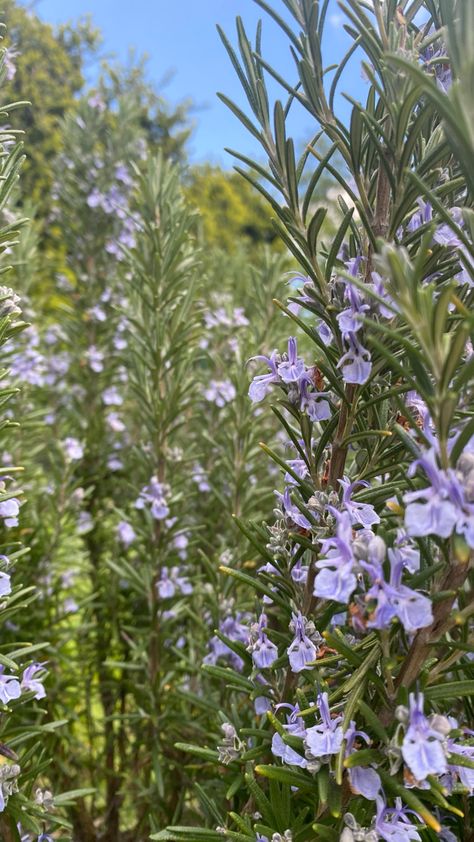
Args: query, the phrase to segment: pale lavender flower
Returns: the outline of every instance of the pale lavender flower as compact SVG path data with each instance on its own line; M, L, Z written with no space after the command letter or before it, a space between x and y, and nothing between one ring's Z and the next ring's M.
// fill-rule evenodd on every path
M338 481L343 489L342 503L343 507L348 511L353 525L360 525L367 529L375 524L380 523L380 518L375 511L371 504L354 501L352 495L357 486L370 487L368 482L361 480L351 482L347 476Z
M287 487L283 495L277 491L275 493L285 517L289 518L295 524L301 528L307 530L311 530L312 526L311 522L308 519L293 502L291 498L289 489Z
M306 731L303 719L299 716L300 710L298 705L294 706L290 704L283 703L277 706L277 709L284 707L290 709L290 713L287 717L287 723L282 726L290 735L301 739L301 754L293 748L285 743L282 737L278 732L273 735L271 749L274 756L279 758L288 765L293 765L302 768L306 768L307 764L307 759L303 756L304 748L303 741L306 735Z
M468 791L470 795L474 794L474 769L467 766L455 765L450 764L448 768L450 772L456 774L461 783ZM474 762L474 745L457 744L454 740L450 739L447 744L447 749L449 753L453 752L464 757L473 762Z
M382 797L378 796L376 800L377 810L375 829L381 839L387 842L423 842L416 828L411 821L408 814L416 815L410 810L402 806L401 799L397 798L395 808L391 808L387 807Z
M170 511L165 496L166 490L164 485L160 483L157 477L153 476L150 480L149 484L142 489L135 503L136 509L144 509L146 504L150 504L151 513L154 518L158 520L162 520L168 517Z
M68 461L77 461L83 458L84 452L83 447L80 442L76 439L72 437L68 437L63 441L62 445L65 457Z
M420 692L418 695L411 693L409 697L409 724L401 748L402 756L404 761L417 781L422 782L430 775L441 775L447 772L447 760L443 745L444 737L439 731L433 728L430 722L423 712L424 698Z
M198 462L193 466L192 475L193 482L198 486L199 491L206 493L211 491L211 487L209 483L207 473L202 466Z
M462 473L457 473L451 469L443 470L438 467L436 449L433 447L426 451L410 466L409 475L413 476L418 466L422 468L430 483L428 487L412 492L408 492L403 496L406 504L405 519L405 527L409 537L420 537L434 534L446 539L455 531L463 536L470 547L474 547L474 504L466 499Z
M78 534L82 535L90 531L94 526L94 522L90 513L86 511L80 511L77 521L77 527Z
M385 281L380 275L380 274L374 271L371 276L373 291L387 303L376 302L376 305L381 316L388 319L392 319L399 310L399 308L387 291Z
M10 575L3 571L0 571L0 597L6 596L10 594L12 589L11 584L11 579Z
M433 240L437 243L447 248L453 248L460 247L462 244L459 238L453 230L448 224L444 223L437 227L433 235Z
M121 459L116 456L112 456L107 459L107 466L110 471L115 472L123 469L124 465Z
M63 610L65 614L72 614L77 612L79 608L78 604L74 598L69 597L64 600L63 606Z
M106 419L107 424L112 431L118 433L124 432L126 430L126 426L117 412L113 411L107 414Z
M334 342L334 337L332 331L328 325L322 319L316 324L316 329L320 339L326 346L330 346Z
M156 585L158 596L162 599L171 598L175 596L178 591L183 595L188 595L192 593L193 588L187 577L182 575L181 570L178 566L174 566L170 569L166 567L162 568L160 579Z
M123 404L123 397L119 393L116 386L109 386L102 394L102 400L105 405L116 405L118 406Z
M308 373L299 380L300 394L299 399L300 409L306 413L312 422L316 422L330 419L332 414L327 392L311 390L309 392L308 387L313 385Z
M86 352L86 356L90 367L95 373L99 373L103 371L104 365L104 355L95 345L91 345Z
M294 582L298 584L305 584L308 578L309 566L304 564L300 557L297 562L292 565L290 572L291 577Z
M39 663L34 663L26 668L23 673L21 683L21 690L24 692L33 692L35 699L40 700L46 696L46 692L41 680L34 677L37 673L42 671L44 665Z
M20 501L14 497L0 502L0 517L4 517L4 525L8 528L18 526L18 517L20 509Z
M265 669L270 667L278 657L278 650L274 643L270 641L265 631L267 624L267 617L263 612L260 616L258 624L254 624L251 628L250 642L248 648L252 655L252 659L255 666L259 669Z
M360 794L365 798L369 800L376 800L381 788L381 780L376 770L371 767L357 766L348 769L348 774L351 790L356 794ZM351 721L349 727L345 733L344 738L346 742L345 755L347 757L354 753L356 738L362 738L368 746L370 743L370 738L365 732L357 730L354 721Z
M91 192L88 196L86 200L87 204L90 208L102 207L103 200L104 196L98 189L99 188L94 187Z
M283 382L288 383L299 382L305 375L305 365L303 360L297 356L297 339L291 336L288 341L288 345L287 358L281 361L277 367L278 374Z
M8 705L11 700L18 699L21 695L21 688L20 683L16 677L4 673L4 666L0 664L0 700L4 705Z
M342 368L342 375L345 382L349 384L356 384L363 385L368 379L370 375L372 367L370 352L361 345L354 334L349 334L347 340L349 347L346 353L342 356L337 365L338 368Z
M368 572L372 580L372 587L367 591L365 599L369 603L373 600L377 603L366 626L380 629L388 628L392 620L397 617L405 629L409 633L428 626L433 622L432 604L429 598L401 583L404 561L403 557L392 553L390 560L391 573L389 583L385 581L383 566L378 559L370 557L370 543L369 545L369 560L360 562L361 566Z
M228 403L234 400L236 396L236 391L234 385L228 380L211 380L208 387L204 392L204 397L209 401L215 403L220 409Z
M270 698L266 695L263 695L255 697L254 702L254 708L256 715L262 715L269 711L272 707L272 703ZM268 687L270 686L267 681L261 674L257 673L255 676L255 681L259 684Z
M318 758L326 757L338 753L341 747L344 736L342 725L343 715L331 718L328 702L328 693L320 693L317 698L317 705L321 719L320 723L307 729L305 739L305 745L313 757Z
M388 549L388 556L391 564L396 564L401 563L402 567L406 568L410 573L414 573L418 571L420 567L420 552L417 546L410 539L407 535L405 529L398 529L394 547Z
M100 114L106 110L106 104L100 94L97 92L89 97L88 101L88 105L92 108L96 109Z
M189 542L189 538L185 533L181 532L173 536L173 546L177 551L180 558L184 560L187 556L187 549Z
M209 653L204 657L203 664L216 664L220 658L225 658L238 672L242 671L244 664L243 659L238 655L218 637L214 635L209 642ZM219 631L230 640L247 644L249 636L249 627L241 620L246 619L239 613L235 616L229 614L219 623Z
M269 357L262 355L255 356L250 360L262 360L266 362L270 370L270 374L258 375L254 377L249 387L249 396L253 403L262 401L274 384L277 384L281 381L278 373L278 366L280 359L278 353L275 349Z
M407 225L407 231L413 232L423 225L424 225L432 221L432 207L430 203L423 200L420 197L417 201L419 210L414 213Z
M18 305L21 300L20 296L15 293L11 288L0 285L0 317L9 316L20 315L22 311Z
M120 163L115 167L115 178L127 187L131 187L133 184L133 180L127 167L124 164Z
M352 528L351 517L347 511L339 512L331 507L327 507L335 517L337 522L336 535L321 542L321 552L322 558L318 559L316 566L319 570L314 583L314 595L324 599L347 603L357 585L357 580L353 570L355 562L352 545Z
M121 520L117 527L117 536L120 542L126 547L130 546L134 542L136 538L136 534L131 524Z
M286 461L288 466L300 479L304 479L309 474L309 470L306 461L300 458L295 459ZM296 485L297 483L296 479L289 473L287 471L284 476L285 483L289 485Z
M317 655L317 649L314 643L306 634L306 628L308 624L308 619L299 612L296 614L292 613L292 621L289 626L293 631L295 635L294 639L287 650L290 666L294 673L313 668Z
M99 305L95 305L88 310L88 314L90 318L96 321L101 322L105 322L107 318L107 315L104 309Z

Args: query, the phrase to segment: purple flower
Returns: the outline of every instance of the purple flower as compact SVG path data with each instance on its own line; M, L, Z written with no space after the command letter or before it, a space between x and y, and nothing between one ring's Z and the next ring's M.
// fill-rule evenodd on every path
M106 105L100 94L98 92L89 97L88 101L88 105L92 108L96 109L100 113L106 110Z
M447 772L447 761L443 745L443 736L439 731L434 729L423 712L424 697L421 693L417 696L412 693L409 697L409 724L401 748L403 758L417 782L423 782L430 775L441 775Z
M109 388L105 389L102 395L102 400L105 405L123 405L123 399L115 386L110 386Z
M352 527L351 518L347 510L341 513L331 507L327 507L336 517L337 523L336 536L321 541L321 553L323 557L317 560L316 566L319 570L314 583L314 595L324 599L347 603L357 585L356 577L353 572L353 567L355 563L352 546Z
M433 240L440 245L449 248L459 247L462 245L460 240L451 227L445 223L437 227L433 236Z
M67 437L62 444L65 455L68 461L77 461L83 458L84 452L83 448L80 442L76 439L72 437Z
M353 525L360 525L367 529L375 524L380 523L380 518L375 511L372 505L352 500L352 495L356 486L370 487L368 482L360 480L351 483L348 477L338 480L343 490L342 505L349 512L351 519Z
M266 362L270 370L270 374L258 375L254 377L249 387L249 396L252 402L259 402L263 400L273 385L279 383L280 379L277 368L279 357L275 349L269 357L262 355L254 356L251 360L262 360Z
M285 743L282 737L279 733L274 733L272 740L272 745L271 749L274 756L279 757L282 761L288 765L294 765L305 769L307 765L307 759L290 746ZM284 703L277 706L278 709L282 707L289 708L291 712L287 717L287 724L282 726L289 734L302 740L301 747L303 752L303 742L306 732L303 719L299 716L300 710L298 705L294 706L289 704Z
M181 575L181 570L177 565L170 569L166 567L162 568L160 579L157 583L156 587L158 595L161 599L172 598L178 591L184 595L192 594L193 588L187 577Z
M87 350L86 354L90 368L96 373L102 372L104 367L103 360L104 362L104 355L95 345L91 345Z
M320 693L317 698L317 706L319 710L321 718L321 723L306 730L305 745L313 757L318 758L325 757L338 753L341 747L344 735L341 724L343 720L342 714L333 719L330 715L327 693Z
M305 530L311 530L312 526L311 522L308 519L300 510L295 503L292 502L289 489L287 488L282 496L279 492L275 492L275 493L285 517L289 518L296 525Z
M0 517L4 517L4 523L6 527L13 527L18 525L18 517L20 509L20 501L16 498L11 498L0 502ZM0 492L1 494L1 487Z
M376 800L378 794L381 788L381 781L377 772L371 767L356 766L349 769L348 773L351 789L355 794L360 794L368 800ZM370 738L365 732L356 730L355 722L351 721L350 725L344 735L344 738L346 742L345 755L347 757L354 753L355 742L358 737L363 739L368 744L370 744Z
M469 546L474 548L474 504L466 499L462 473L457 473L451 469L443 470L438 467L436 448L432 447L421 455L410 467L408 475L413 476L418 466L422 468L431 484L427 487L404 495L404 501L407 505L405 513L405 525L407 533L411 538L435 534L443 538L449 537L453 531L463 535Z
M192 474L192 478L193 482L197 484L198 488L202 493L206 493L212 490L208 480L208 476L205 470L200 464L196 463L193 468Z
M235 399L236 395L236 391L234 386L229 380L223 381L211 380L208 387L204 392L204 396L207 400L216 404L220 408L224 407L226 403L228 403Z
M305 584L307 580L309 569L309 565L304 565L301 557L296 563L292 565L290 573L292 579L295 583L300 584Z
M272 703L270 698L266 695L263 695L255 697L254 702L254 708L256 715L262 715L269 711L272 707ZM255 676L255 680L257 684L268 687L270 686L268 681L262 675L257 673ZM269 691L273 694L272 690Z
M293 472L297 474L300 479L304 479L309 474L309 470L306 461L303 459L300 458L292 460L288 460L286 464L291 468ZM290 473L285 473L284 478L286 484L291 485L295 485L298 483Z
M381 838L387 842L423 842L416 828L409 819L408 814L414 812L402 806L401 800L397 798L395 808L388 808L380 795L376 800L377 810L375 829Z
M291 669L295 674L306 669L311 669L316 658L317 654L317 648L310 638L306 634L306 629L308 621L299 611L298 614L292 614L292 621L290 625L294 632L295 636L287 651Z
M40 679L34 678L37 673L42 671L43 665L38 663L34 663L26 668L23 673L21 683L21 690L24 692L33 692L35 699L40 700L46 696L46 692Z
M470 768L466 766L454 765L449 764L449 771L457 775L462 785L468 790L471 795L474 794L474 768ZM456 743L452 740L448 740L448 751L461 755L474 762L474 745L462 745Z
M357 384L361 385L368 381L372 367L370 352L359 343L354 334L349 334L348 339L349 350L342 356L338 363L337 367L342 369L342 375L345 382L349 384Z
M392 554L390 558L391 573L389 583L385 581L383 568L378 560L369 558L368 562L361 561L361 566L370 574L373 584L366 594L366 601L376 600L376 605L367 624L370 627L382 629L387 628L395 617L399 619L405 629L409 633L428 626L433 622L432 604L429 598L401 583L404 561L403 557Z
M0 574L0 597L6 596L10 594L12 589L11 584L11 578L9 574L5 572L1 571Z
M229 661L233 668L240 672L243 669L244 663L243 659L238 655L225 643L216 634L209 642L209 652L203 660L203 664L216 664L221 657ZM247 625L241 622L243 618L241 614L234 616L229 613L219 625L219 631L230 640L247 644L249 636L249 630Z
M154 475L150 480L149 484L142 489L135 503L136 509L144 509L146 503L150 504L150 510L153 517L157 520L162 520L168 517L170 512L169 507L165 498L165 487Z
M252 659L255 666L260 669L269 668L278 657L278 648L269 640L265 630L267 623L267 617L263 612L259 619L258 625L254 625L251 629L250 643L248 649L252 654Z
M385 300L386 304L377 301L378 310L381 316L388 319L392 319L399 310L399 308L387 291L385 281L380 275L380 274L374 271L371 275L371 279L373 287L373 291L381 298Z
M327 346L331 345L334 339L333 334L329 326L322 320L317 323L316 328L319 337L323 343Z
M13 676L7 675L4 672L4 666L0 664L0 700L4 705L8 705L11 700L18 699L21 695L21 687L17 678Z
M309 375L300 379L299 385L300 387L300 409L305 412L312 421L316 422L330 419L332 414L327 392L312 391L308 391L308 386L313 385Z
M419 210L414 213L407 225L407 231L413 232L423 225L432 221L432 205L428 202L425 203L423 199L420 198L416 201L418 202Z
M128 522L122 521L117 525L117 536L120 542L126 547L130 546L136 538L136 534L132 526Z
M288 346L287 359L278 364L277 369L279 377L286 383L299 382L305 375L305 366L304 362L297 354L297 339L291 336L288 341Z
M388 554L391 564L400 564L407 569L410 573L414 573L418 571L420 567L420 551L408 537L404 529L397 530L397 536L394 547L388 549Z

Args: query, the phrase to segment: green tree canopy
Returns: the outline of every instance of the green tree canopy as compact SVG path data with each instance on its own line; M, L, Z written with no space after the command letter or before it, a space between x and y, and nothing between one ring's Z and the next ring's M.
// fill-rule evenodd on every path
M204 165L191 170L188 188L188 197L199 210L202 220L204 240L210 245L216 245L229 252L233 252L239 244L246 243L251 248L265 243L282 250L272 223L267 204L259 198L252 186L237 173L224 171L218 167Z
M88 20L83 20L73 27L68 25L55 28L39 19L35 14L9 0L4 0L2 18L7 28L5 44L8 48L10 85L9 92L11 100L23 100L32 104L19 110L14 128L25 131L28 139L27 161L24 168L21 188L23 195L37 203L44 204L50 190L52 180L51 163L61 147L61 119L74 105L74 98L83 86L82 65L84 56L97 48L99 37Z

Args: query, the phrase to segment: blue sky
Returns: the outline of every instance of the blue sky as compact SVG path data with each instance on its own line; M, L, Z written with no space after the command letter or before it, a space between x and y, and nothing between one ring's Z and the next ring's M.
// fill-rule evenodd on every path
M248 135L236 119L216 97L216 90L221 91L241 105L245 104L238 80L216 31L216 23L220 24L230 39L235 41L235 17L241 15L249 34L254 34L258 18L264 18L262 55L287 78L293 80L295 75L286 37L252 0L136 0L132 3L128 0L38 0L34 5L35 12L44 20L53 23L65 22L89 14L104 36L103 51L126 61L131 47L135 48L138 54L148 54L148 77L157 84L172 70L173 75L163 92L174 103L190 97L197 107L194 117L196 127L189 148L191 160L198 162L207 161L229 167L233 161L223 150L227 146L254 157L260 157L258 143ZM341 26L341 18L334 5L329 17L325 49L325 64L332 64L343 52L348 40ZM291 127L293 136L301 142L311 137L316 130L308 114L294 111ZM354 96L361 96L364 86L358 69L348 74L346 89ZM272 0L274 7L280 11L284 8L281 0ZM346 110L341 99L342 114Z

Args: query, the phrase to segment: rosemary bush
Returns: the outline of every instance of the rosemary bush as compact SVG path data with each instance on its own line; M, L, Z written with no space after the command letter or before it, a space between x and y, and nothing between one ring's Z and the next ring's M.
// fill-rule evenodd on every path
M174 826L156 835L154 839L302 840L471 840L474 783L472 627L473 476L472 349L473 230L472 189L474 51L467 33L472 32L474 9L472 2L348 0L339 4L353 43L338 67L326 70L322 52L328 2L284 0L281 11L263 0L256 1L288 37L295 64L295 77L289 82L266 61L259 26L254 46L237 20L238 51L220 34L247 97L251 117L224 95L220 96L263 147L266 165L233 153L252 169L243 173L270 202L279 234L302 269L288 303L276 303L294 324L286 346L257 357L248 396L255 403L270 402L283 427L288 450L264 448L282 471L273 519L263 524L242 524L261 561L255 577L228 564L221 570L237 583L237 606L248 614L221 630L214 674L233 688L222 714L220 744L194 748L226 779L226 797L218 801L209 787L199 827ZM365 104L354 101L348 126L337 117L336 97L355 56L361 58L368 89ZM339 225L331 241L323 231L326 210L312 200L320 180L329 173L339 183ZM315 134L298 159L285 125L291 108L302 106L315 121ZM288 98L270 105L266 81L271 76ZM344 165L332 164L336 153Z
M4 619L1 661L0 834L2 840L100 842L167 840L259 842L461 842L473 840L474 742L473 574L474 510L473 318L474 256L473 172L474 3L470 0L343 0L339 5L351 46L336 67L325 62L332 0L256 0L271 26L281 27L295 62L289 81L265 59L261 24L253 44L238 18L236 46L219 32L248 102L248 111L220 96L260 145L263 156L254 161L234 150L238 170L265 200L280 241L279 249L236 244L229 254L206 241L202 221L186 199L192 179L183 164L181 121L165 121L162 144L153 130L165 104L148 89L140 72L109 69L65 116L46 221L14 191L22 154L14 129L2 128L0 165L1 249L8 254L12 289L0 289L0 338L5 368L3 388L0 586ZM364 103L350 99L350 120L339 116L345 78L361 67L367 92ZM293 108L304 109L315 130L300 154L289 127ZM2 73L12 77L15 56L8 52ZM13 108L4 106L2 126Z

